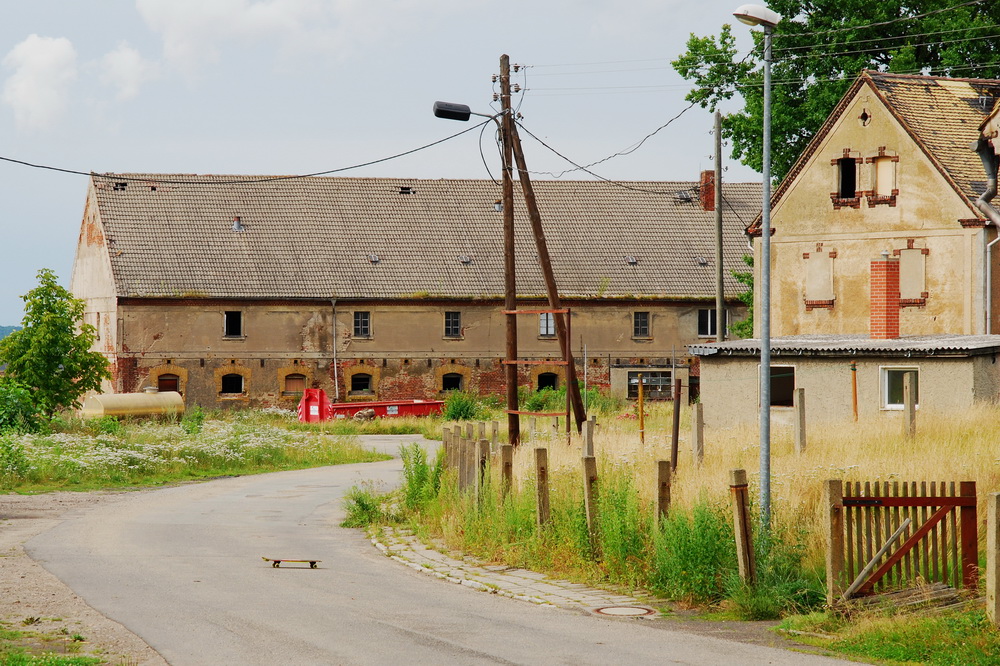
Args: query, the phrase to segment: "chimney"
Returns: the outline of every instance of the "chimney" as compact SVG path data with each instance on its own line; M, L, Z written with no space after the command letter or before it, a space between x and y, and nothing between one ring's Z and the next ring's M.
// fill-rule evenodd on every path
M704 211L710 212L715 210L715 175L713 170L706 170L701 172L699 188L700 203Z
M900 309L899 262L898 258L889 256L888 252L883 252L881 258L871 261L870 276L870 335L872 339L889 339L898 338L900 334Z

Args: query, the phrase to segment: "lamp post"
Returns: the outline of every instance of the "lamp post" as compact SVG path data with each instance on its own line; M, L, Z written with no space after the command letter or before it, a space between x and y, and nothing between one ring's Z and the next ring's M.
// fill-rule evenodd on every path
M759 5L746 4L739 7L732 15L744 24L763 27L764 36L763 136L762 157L763 166L760 286L760 447L760 496L762 519L765 526L769 524L771 515L770 468L771 343L770 336L771 264L770 249L771 225L770 221L771 205L771 48L773 30L782 17L775 12Z
M468 121L471 115L489 118L495 122L501 134L503 147L502 200L495 203L494 208L503 215L505 302L504 308L506 312L511 313L517 310L516 292L513 189L512 171L513 155L510 127L510 101L509 64L505 55L502 61L502 77L503 109L500 114L488 115L474 112L466 105L438 101L433 104L434 116L451 120ZM508 362L505 366L508 442L516 447L520 441L519 407L517 390L518 382L517 366L512 363L518 356L516 320L510 313L505 318L505 355Z

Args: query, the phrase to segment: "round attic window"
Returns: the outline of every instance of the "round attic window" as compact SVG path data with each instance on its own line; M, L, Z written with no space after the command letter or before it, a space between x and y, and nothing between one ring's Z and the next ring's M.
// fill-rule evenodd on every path
M858 118L860 124L864 127L868 126L872 120L872 116L869 111L865 107L862 112Z

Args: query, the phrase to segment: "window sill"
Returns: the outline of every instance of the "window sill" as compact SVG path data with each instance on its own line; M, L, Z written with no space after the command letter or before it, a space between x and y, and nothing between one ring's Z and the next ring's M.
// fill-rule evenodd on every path
M638 342L652 342L654 338L651 336L632 336L631 340Z
M900 299L899 304L901 308L910 307L926 307L926 297L923 298L913 299Z
M848 208L859 209L861 197L860 196L852 197L840 197L835 193L831 193L830 197L835 210L839 210L841 208Z
M897 204L897 198L895 194L891 195L870 195L866 197L867 205L870 208L880 205L886 205L890 207L895 207Z
M225 341L246 341L246 335L238 336L232 336L224 335L222 339Z
M464 336L450 336L446 335L441 338L445 341L459 341L464 340Z
M882 411L893 412L897 412L904 411L905 407L904 405L889 404L891 405L884 405L879 409ZM919 409L919 404L915 405L915 409Z
M219 394L219 400L244 400L248 399L248 395L245 393L238 394Z
M540 335L536 338L542 340L549 340L553 341L557 340L557 336L554 334L550 335Z
M807 312L817 309L826 309L830 310L834 309L835 300L805 300L804 303Z
M352 339L355 340L369 340L373 339L373 335L362 336L364 335L352 335Z

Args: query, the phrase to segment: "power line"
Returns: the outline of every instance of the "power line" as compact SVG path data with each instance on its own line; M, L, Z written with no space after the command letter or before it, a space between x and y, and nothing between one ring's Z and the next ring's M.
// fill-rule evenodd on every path
M206 180L156 179L158 183L184 185L228 185L251 184L299 179L328 175L373 165L404 157L440 144L482 127L492 120L487 119L464 130L422 146L389 156L353 165L321 171L303 174L255 178L205 181ZM106 173L90 172L30 162L0 155L0 161L38 169L91 177L110 178L120 181L144 182L149 179Z
M848 40L837 44L840 46L848 46L876 42L882 43L886 40L897 40L913 38L922 38L955 33L958 32L967 33L974 30L980 30L996 28L1000 28L999 24L985 24L987 25L965 27L948 30L922 33L912 33L903 35L889 36L884 36L876 38L870 38L855 40ZM774 53L780 53L801 50L811 50L816 49L818 45L815 43L805 45L772 49ZM799 36L794 34L784 35L788 37ZM953 43L950 41L945 41L943 39L941 43Z
M849 26L827 30L801 33L775 33L774 38L782 38L823 35L854 30L859 30L883 26L901 22L923 18L930 16L981 3L984 0L969 0L960 4L911 16L901 17L885 21L861 25Z

